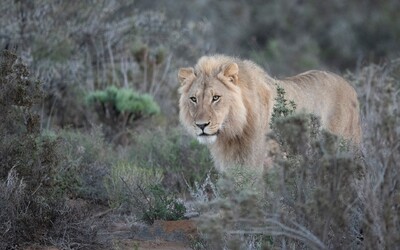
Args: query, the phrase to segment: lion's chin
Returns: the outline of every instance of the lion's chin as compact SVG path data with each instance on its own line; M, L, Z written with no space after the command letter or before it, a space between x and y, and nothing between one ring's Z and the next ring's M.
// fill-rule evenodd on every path
M198 141L202 144L211 145L209 144L214 144L217 138L217 135L200 135L198 136L197 137Z

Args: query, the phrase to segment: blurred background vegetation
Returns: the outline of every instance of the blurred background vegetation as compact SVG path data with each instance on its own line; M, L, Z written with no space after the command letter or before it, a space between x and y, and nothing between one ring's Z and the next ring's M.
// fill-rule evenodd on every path
M161 106L163 113L176 114L176 69L181 66L192 65L198 57L206 53L224 53L254 60L266 68L274 76L280 77L300 72L311 68L326 69L337 72L356 69L371 62L379 63L398 57L399 50L400 24L398 1L385 1L381 3L363 0L349 2L340 0L330 1L215 1L199 0L189 3L179 0L172 5L169 1L91 1L79 3L67 1L19 1L5 0L0 9L2 29L0 35L1 47L16 48L23 61L29 65L35 76L43 82L47 93L43 108L47 126L54 125L61 126L72 125L78 127L86 126L93 120L83 104L85 95L92 91L102 90L110 86L133 88L137 91L151 94Z
M335 227L342 233L352 231L351 237L370 237L367 242L382 247L396 246L400 238L386 234L389 229L400 235L398 196L398 171L394 167L399 157L399 112L400 2L396 0L270 1L257 0L239 1L184 0L168 1L125 0L53 1L3 0L0 6L1 85L0 90L1 131L0 154L0 248L17 248L29 244L55 245L67 249L77 246L89 249L109 244L96 240L96 232L80 208L71 205L71 200L84 200L88 206L105 206L124 214L135 214L149 223L156 219L181 218L184 212L180 202L197 192L208 197L212 184L217 178L207 150L180 130L178 118L177 69L194 64L199 57L205 54L221 53L253 60L261 65L274 77L283 77L311 69L329 70L346 76L360 95L364 139L362 163L368 177L354 190L339 190L353 199L357 196L357 215L342 220L357 220L357 228L345 227L336 220L330 231L325 223L311 223L306 217L319 210L321 218L327 216L321 204L308 210L306 205L319 200L291 198L293 202L285 205L288 211L300 202L304 207L296 221L316 233L323 227L326 231L311 242L311 246L344 247L331 243ZM285 161L282 166L307 165L318 166L323 157L318 153L317 160L304 155L307 161L294 164ZM273 239L269 231L267 239L254 237L252 244L283 242L280 237ZM287 190L280 192L275 191L270 200L288 196ZM348 166L358 165L340 154ZM304 183L310 173L300 172ZM382 193L371 191L381 186ZM324 155L332 160L332 151ZM198 248L208 245L199 241ZM359 230L365 223L364 231L360 235ZM339 211L347 210L339 203ZM205 180L210 185L200 185ZM311 175L318 171L312 168Z

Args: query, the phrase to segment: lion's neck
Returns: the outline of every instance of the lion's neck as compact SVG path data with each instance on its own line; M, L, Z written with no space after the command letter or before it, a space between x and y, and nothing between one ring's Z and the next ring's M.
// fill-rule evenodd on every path
M242 166L259 168L259 164L262 164L262 158L260 154L260 149L264 148L263 144L264 142L264 135L257 135L254 129L246 129L241 136L237 136L233 138L227 138L223 136L217 139L216 143L209 146L209 147L217 168L222 172L224 172L232 167Z

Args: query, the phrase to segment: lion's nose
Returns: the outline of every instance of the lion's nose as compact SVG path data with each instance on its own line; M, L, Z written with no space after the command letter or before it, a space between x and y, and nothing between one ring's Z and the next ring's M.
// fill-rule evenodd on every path
M206 127L211 123L209 122L207 123L200 123L202 124L196 123L196 127L197 126L202 130L206 129L204 128Z

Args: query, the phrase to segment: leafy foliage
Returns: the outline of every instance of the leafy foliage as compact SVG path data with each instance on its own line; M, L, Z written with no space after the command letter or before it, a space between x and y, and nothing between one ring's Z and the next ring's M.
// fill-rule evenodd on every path
M274 132L271 136L275 138L279 144L287 150L289 150L290 145L297 145L292 143L299 138L294 137L290 137L283 134L288 132L282 130L282 125L287 127L286 118L293 115L296 109L296 105L293 100L288 101L285 97L285 91L280 85L276 85L277 96L275 99L275 103L273 108L273 112L271 116L270 127ZM301 123L307 122L307 119L313 120L318 128L319 126L316 116L314 118L311 114L306 116L297 116L298 120L291 129L291 131L295 130L298 135L302 134L297 131L298 128L296 124ZM285 141L288 139L292 141L289 142ZM318 131L314 130L314 134ZM292 122L288 124L293 124Z
M194 139L185 134L181 129L175 129L161 128L141 133L135 134L135 146L130 149L130 159L142 166L148 168L155 168L163 171L164 175L162 183L167 189L181 191L185 190L187 181L191 186L197 181L199 181L206 177L207 173L211 170L213 171L213 176L215 176L215 171L213 168L213 163L207 148L199 143Z
M109 202L112 207L120 208L122 210L132 210L132 207L137 210L136 208L142 208L134 198L138 195L138 187L146 189L152 185L157 185L161 183L163 175L159 169L155 168L149 168L139 167L134 163L120 162L113 165L109 174L109 175L104 178L104 182L107 189ZM132 194L133 191L137 194Z
M65 130L61 131L56 135L59 143L58 147L60 152L60 158L62 159L58 165L54 174L54 186L52 191L57 194L66 195L73 199L82 198L103 203L107 203L108 198L106 193L106 189L104 185L103 180L109 172L110 165L114 162L117 157L110 144L106 142L102 133L99 128L94 128L86 133L72 130ZM45 131L45 134L54 134L54 132L49 131Z
M37 165L41 152L36 150L38 146L36 141L40 126L40 119L38 114L33 111L32 107L41 100L43 94L41 90L40 82L31 79L26 66L17 60L17 56L10 51L4 50L0 56L0 111L2 114L0 118L0 134L2 138L0 145L0 176L4 178L13 166L18 165L18 169L23 169L23 176L32 175L33 166Z
M138 167L135 165L121 162L113 166L110 175L105 178L105 183L109 197L110 206L118 208L122 211L132 212L140 217L144 221L151 224L156 220L177 220L182 219L186 209L182 202L180 202L174 197L170 191L166 191L161 185L162 177L162 173L156 168L148 168Z
M275 99L275 103L273 108L273 112L271 118L270 126L273 128L275 124L275 121L282 117L285 117L293 114L296 109L296 104L292 100L288 102L285 98L285 92L284 88L279 85L276 85L277 95Z
M166 192L164 188L159 185L151 185L148 190L149 194L146 198L149 202L146 211L144 211L142 219L149 223L153 223L156 220L176 220L183 219L184 215L186 211L186 208L183 203L177 200L176 197L172 196Z
M61 212L64 208L62 200L64 193L55 193L53 188L56 183L56 170L61 162L59 148L59 142L55 136L50 136L40 133L40 117L34 110L35 106L39 103L43 95L40 82L31 79L27 68L11 51L2 51L0 61L0 112L4 112L0 119L0 131L2 139L0 143L0 216L1 225L0 248L5 249L13 249L17 247L22 247L28 242L47 242L53 233L45 234L46 230L51 229L58 230L55 221L66 214ZM75 223L75 213L70 213L66 218L69 222L62 225L72 233L68 236L72 238L75 232L68 223ZM81 231L81 235L89 236L85 230Z
M129 124L138 119L154 115L159 113L160 109L151 96L147 94L140 94L131 89L122 88L118 88L114 86L111 86L103 90L96 91L88 94L87 99L88 103L94 106L99 115L101 120L107 124L114 127L119 125L120 128L124 128Z

